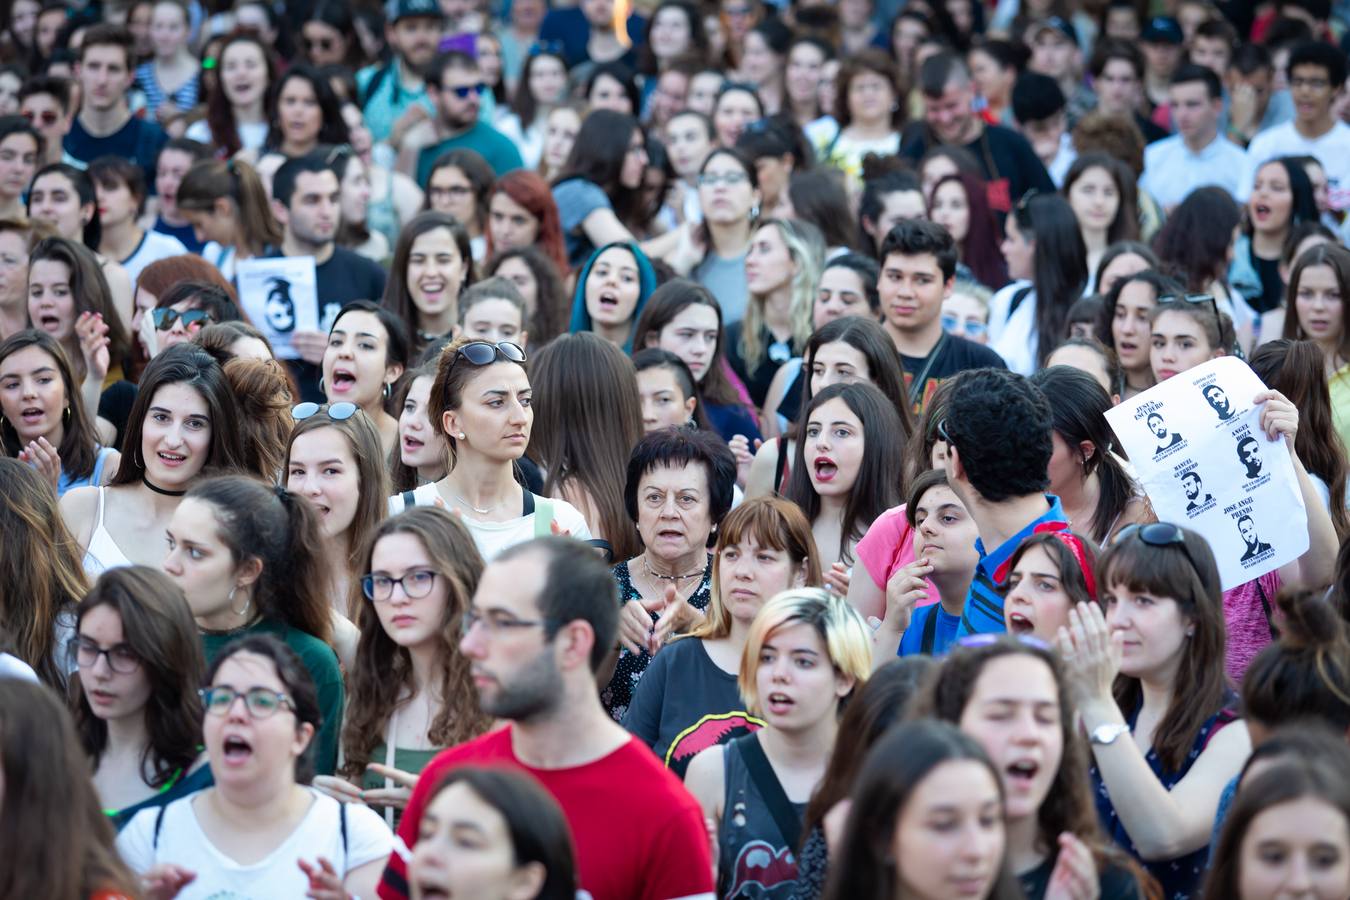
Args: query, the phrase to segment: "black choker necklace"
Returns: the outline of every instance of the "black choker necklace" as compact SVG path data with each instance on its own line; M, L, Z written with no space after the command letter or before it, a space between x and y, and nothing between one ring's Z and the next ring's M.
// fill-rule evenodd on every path
M175 497L181 497L186 494L187 490L169 490L158 486L152 483L144 473L141 480L144 486L156 493L164 496Z

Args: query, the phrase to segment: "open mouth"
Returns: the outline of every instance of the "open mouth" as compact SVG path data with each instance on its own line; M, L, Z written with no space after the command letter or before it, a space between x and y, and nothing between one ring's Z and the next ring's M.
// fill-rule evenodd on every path
M33 424L41 420L45 415L45 410L39 407L28 407L21 410L21 419L26 424Z
M248 761L252 757L253 750L249 742L240 737L232 735L225 738L222 749L225 762L232 765L238 765Z
M417 893L425 900L439 900L439 898L448 898L451 896L449 891L439 886L428 885L419 881L417 884Z
M356 384L356 377L354 373L344 369L335 369L331 381L331 386L334 391L340 393L348 392L354 388Z
M437 279L419 282L419 287L425 296L430 297L438 297L446 290L446 281L442 279Z
M424 442L414 438L405 436L402 442L404 451L408 453L414 453L418 451L425 445Z
M598 296L598 301L603 309L614 309L618 307L619 303L619 299L616 292L605 290Z
M1253 213L1256 218L1261 219L1268 218L1271 214L1271 208L1263 204L1253 205Z
M1039 771L1039 766L1036 762L1029 760L1018 760L1007 766L1005 770L1009 785L1018 785L1025 787L1031 783Z
M161 451L155 455L165 466L172 467L176 467L180 466L185 462L187 457L185 455Z
M1008 630L1015 635L1025 635L1034 633L1035 623L1022 613L1013 612L1008 615Z
M817 481L824 482L832 481L836 476L838 472L837 464L831 458L822 456L814 459L812 464L814 473Z
M783 693L771 693L766 700L768 709L776 715L783 715L790 711L795 705L795 700Z
M53 332L59 329L61 322L60 317L53 314L43 314L38 317L39 327L48 332Z

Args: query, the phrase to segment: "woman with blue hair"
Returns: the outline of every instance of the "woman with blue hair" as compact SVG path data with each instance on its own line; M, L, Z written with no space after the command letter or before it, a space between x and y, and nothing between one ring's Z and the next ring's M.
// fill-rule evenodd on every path
M650 260L635 243L625 241L606 244L593 253L582 268L577 279L569 330L573 333L591 331L622 348L626 353L631 351L634 327L648 299L656 287L656 274Z

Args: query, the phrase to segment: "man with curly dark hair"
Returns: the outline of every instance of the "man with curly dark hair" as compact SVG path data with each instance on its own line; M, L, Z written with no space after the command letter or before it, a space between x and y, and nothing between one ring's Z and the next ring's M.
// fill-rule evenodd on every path
M946 474L954 492L960 497L977 526L979 559L958 629L957 635L1005 631L1002 590L1010 557L1024 539L1034 533L1066 529L1070 526L1058 497L1044 493L1049 485L1048 468L1053 449L1050 407L1040 390L1020 375L997 369L976 369L953 377L946 416L937 426L940 437L947 443Z

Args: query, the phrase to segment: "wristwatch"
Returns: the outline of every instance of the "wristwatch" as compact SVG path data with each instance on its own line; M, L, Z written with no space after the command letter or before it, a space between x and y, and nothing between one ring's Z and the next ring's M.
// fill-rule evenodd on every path
M1121 735L1129 733L1130 727L1123 723L1108 723L1097 726L1089 734L1090 744L1104 746L1113 744Z

